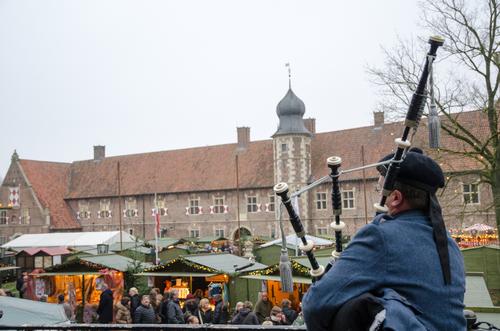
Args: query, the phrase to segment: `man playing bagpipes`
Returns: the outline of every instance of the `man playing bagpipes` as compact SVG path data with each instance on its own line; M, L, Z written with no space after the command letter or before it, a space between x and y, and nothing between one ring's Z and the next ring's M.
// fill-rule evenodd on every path
M465 278L463 259L458 247L446 231L440 207L436 197L436 190L444 186L444 177L440 166L419 149L407 151L395 178L394 187L384 202L388 212L377 215L371 223L360 229L348 246L325 274L309 288L302 302L305 320L308 330L320 331L326 330L466 330L466 323L463 313L464 306ZM386 165L377 167L381 175L381 184L387 171ZM393 159L392 153L381 160Z

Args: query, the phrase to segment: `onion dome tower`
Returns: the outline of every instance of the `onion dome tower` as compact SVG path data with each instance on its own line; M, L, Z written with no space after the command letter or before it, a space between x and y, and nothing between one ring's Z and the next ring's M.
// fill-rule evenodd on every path
M279 119L279 123L277 131L273 134L274 162L274 177L275 183L282 182L288 183L291 193L299 188L306 185L311 174L311 144L312 134L305 126L303 117L305 113L305 104L293 91L291 87L291 77L289 65L289 88L286 94L278 104L276 112ZM303 195L300 199L299 204L299 212L301 216L308 215L308 200L307 195Z

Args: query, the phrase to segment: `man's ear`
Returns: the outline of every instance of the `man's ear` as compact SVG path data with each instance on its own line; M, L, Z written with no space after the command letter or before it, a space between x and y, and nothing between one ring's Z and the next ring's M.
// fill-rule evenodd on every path
M394 190L391 192L392 198L390 202L391 207L395 208L399 207L403 204L404 200L404 197L402 193L398 190Z

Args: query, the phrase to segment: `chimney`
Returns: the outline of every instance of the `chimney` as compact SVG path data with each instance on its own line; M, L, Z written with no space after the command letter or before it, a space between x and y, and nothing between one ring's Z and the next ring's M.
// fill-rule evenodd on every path
M250 143L250 127L237 127L237 137L238 149L245 149L247 148L249 143Z
M104 159L105 157L105 146L99 145L95 146L93 146L94 150L94 161L100 161Z
M384 124L384 111L375 111L373 112L374 116L374 127L379 128L383 126Z
M307 118L305 119L304 120L304 124L307 130L313 134L317 133L316 132L316 119L314 118Z

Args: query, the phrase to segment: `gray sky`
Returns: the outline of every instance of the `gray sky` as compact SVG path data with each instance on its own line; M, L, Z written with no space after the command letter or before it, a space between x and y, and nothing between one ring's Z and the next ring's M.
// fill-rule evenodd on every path
M236 126L251 126L251 140L268 139L277 127L276 106L289 87L285 62L291 62L294 92L306 103L306 117L317 118L317 132L370 125L378 94L365 73L366 65L382 65L384 60L380 47L395 45L397 37L427 36L418 25L419 10L415 0L353 1L238 0L116 1L97 0L49 1L0 0L0 113L3 133L0 142L0 176L5 175L13 149L17 149L21 158L65 162L92 158L92 145L105 144L108 156L236 142Z

